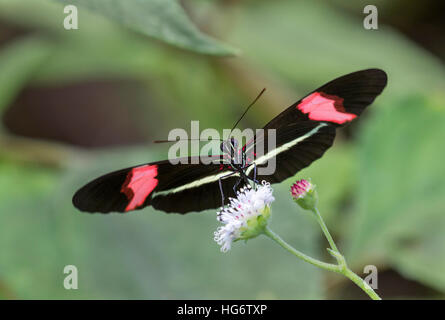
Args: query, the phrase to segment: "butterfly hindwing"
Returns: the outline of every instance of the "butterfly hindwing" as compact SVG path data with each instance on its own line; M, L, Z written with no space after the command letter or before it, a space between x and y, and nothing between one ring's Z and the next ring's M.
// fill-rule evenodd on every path
M219 183L220 177L223 189L226 195L231 196L235 195L232 188L236 180L236 176L226 177L230 172L225 167L218 164L205 165L200 163L193 163L196 158L190 157L187 163L172 164L168 161L161 161L128 168L113 172L100 177L92 181L77 191L73 198L73 203L80 211L105 213L112 212L126 212L141 209L152 204L154 208L169 212L185 213L192 211L199 211L220 206L221 202Z
M263 156L256 157L254 161L257 168L257 172L256 179L260 181L265 180L271 183L278 183L294 175L302 169L308 166L314 161L320 158L328 148L332 146L336 133L335 127L322 123L318 124L296 123L276 130L276 147L272 149L268 149ZM275 171L271 174L262 174L261 169L270 166L270 161L275 161ZM254 178L254 167L253 163L247 168L246 173L252 178Z

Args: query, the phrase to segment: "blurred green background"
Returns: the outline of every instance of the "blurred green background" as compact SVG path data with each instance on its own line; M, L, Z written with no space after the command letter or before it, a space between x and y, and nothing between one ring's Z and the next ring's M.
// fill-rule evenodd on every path
M379 30L363 29L363 9L369 2L340 0L331 1L151 0L74 0L70 1L0 0L0 110L2 118L0 136L0 298L5 299L316 299L367 298L357 288L339 275L329 273L297 260L263 236L245 244L237 242L229 253L223 255L212 238L217 225L214 211L186 215L168 215L148 208L131 214L91 215L75 211L70 200L76 189L95 176L124 167L167 158L167 145L152 145L154 139L165 139L171 128L189 128L191 120L200 120L200 128L230 128L251 99L265 86L268 90L239 126L258 128L306 93L340 75L371 67L383 68L389 75L388 87L358 122L340 131L334 145L321 160L275 188L272 228L301 251L324 260L331 259L324 250L327 246L315 221L294 205L289 196L289 185L298 177L310 177L318 185L321 212L352 269L362 276L365 265L377 265L379 273L378 292L385 299L408 298L445 298L445 201L445 168L443 164L445 128L445 77L444 4L438 1L373 1L379 11ZM79 30L64 30L64 4L79 4ZM79 270L79 290L63 289L63 267L72 264Z

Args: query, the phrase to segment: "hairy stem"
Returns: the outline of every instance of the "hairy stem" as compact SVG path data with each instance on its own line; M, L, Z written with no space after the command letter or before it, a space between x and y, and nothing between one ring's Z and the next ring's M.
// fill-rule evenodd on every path
M280 236L275 233L267 226L264 230L264 234L276 242L282 247L289 252L300 259L322 269L338 273L343 275L351 280L374 300L382 300L369 285L351 270L348 268L344 258L338 250L330 234L319 213L318 214L319 218L318 219L325 235L327 237L331 247L330 253L337 259L338 264L330 264L311 257L297 250L283 240Z

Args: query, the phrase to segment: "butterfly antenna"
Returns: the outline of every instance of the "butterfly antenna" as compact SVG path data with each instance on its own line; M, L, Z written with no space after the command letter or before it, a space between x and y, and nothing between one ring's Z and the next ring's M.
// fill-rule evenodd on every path
M193 139L181 139L177 140L154 140L153 143L166 143L182 141L198 141L205 142L217 140L218 141L223 141L223 139L213 139L209 140Z
M262 95L265 92L266 88L263 88L259 94L257 96L250 104L246 109L244 112L232 128L230 132L229 136L229 138L232 132L243 118L248 111L258 100Z

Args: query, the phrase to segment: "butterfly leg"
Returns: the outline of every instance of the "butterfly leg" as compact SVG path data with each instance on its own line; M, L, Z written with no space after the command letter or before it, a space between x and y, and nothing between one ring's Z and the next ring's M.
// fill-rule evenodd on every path
M253 164L254 168L254 174L253 178L247 175L246 176L247 179L251 181L255 184L255 186L260 183L259 182L256 178L257 176L257 167L255 163Z
M224 207L224 200L225 200L222 184L222 179L226 178L230 176L231 176L237 172L232 172L228 174L219 178L218 181L221 195L222 203L222 207Z
M238 179L233 188L233 190L236 196L236 190L238 186L242 180L241 178L239 179Z
M224 207L224 194L222 186L221 178L222 179L221 177L218 181L219 182L219 186L221 195L222 207Z

